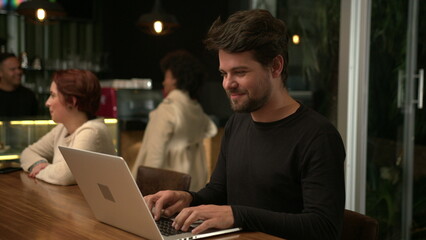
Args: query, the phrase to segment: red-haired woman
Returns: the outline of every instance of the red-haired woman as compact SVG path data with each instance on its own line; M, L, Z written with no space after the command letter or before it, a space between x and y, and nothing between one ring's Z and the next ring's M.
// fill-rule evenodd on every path
M96 118L96 112L99 106L101 90L98 78L92 72L85 70L72 69L56 71L53 75L50 90L50 95L45 104L49 109L52 120L59 124L36 142L28 147L22 152L20 161L22 169L28 172L30 177L34 177L52 184L63 185L70 185L76 183L73 176L61 154L57 146L64 146L110 154L116 154L112 139L102 118Z

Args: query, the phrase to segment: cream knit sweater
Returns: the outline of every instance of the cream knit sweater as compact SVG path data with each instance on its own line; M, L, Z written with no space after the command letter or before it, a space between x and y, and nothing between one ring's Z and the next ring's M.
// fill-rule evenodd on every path
M20 159L23 170L28 172L28 168L34 163L40 160L47 160L50 164L36 175L36 178L53 184L62 185L69 185L76 184L75 180L63 157L58 148L58 146L63 146L116 155L116 153L112 139L102 118L89 120L77 129L73 134L69 135L63 124L59 124L36 142L25 149L23 151Z

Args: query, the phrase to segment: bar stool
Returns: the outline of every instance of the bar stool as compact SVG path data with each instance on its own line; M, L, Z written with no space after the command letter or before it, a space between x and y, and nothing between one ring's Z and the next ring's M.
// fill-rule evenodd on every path
M188 174L178 172L164 169L154 168L143 166L139 166L136 178L136 182L143 195L144 196L155 193L161 190L177 190L188 191L190 186L191 176Z
M342 240L377 240L379 231L379 225L377 220L371 217L349 210L345 209L344 216L343 228L342 233Z

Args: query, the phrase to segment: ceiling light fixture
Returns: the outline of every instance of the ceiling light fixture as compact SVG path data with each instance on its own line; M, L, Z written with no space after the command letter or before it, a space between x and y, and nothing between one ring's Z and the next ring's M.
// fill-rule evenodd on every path
M26 17L32 20L35 20L39 22L43 22L47 19L53 19L62 17L66 15L66 13L63 8L59 3L46 0L29 0L20 4L16 10L17 13Z
M160 0L155 0L154 7L150 13L141 15L138 20L137 24L141 29L143 31L148 34L156 36L166 35L172 33L179 25L175 17L172 15L165 13L162 8Z

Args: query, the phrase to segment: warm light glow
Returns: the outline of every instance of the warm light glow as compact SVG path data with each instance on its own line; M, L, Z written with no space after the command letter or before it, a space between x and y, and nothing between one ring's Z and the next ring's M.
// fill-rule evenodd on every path
M56 123L52 120L23 120L21 121L10 121L10 124L13 125L56 125ZM118 123L118 120L113 118L107 118L109 119L104 119L104 122L107 124L114 124ZM0 122L1 125L3 123L1 122Z
M295 45L298 45L300 43L300 39L299 35L296 34L292 36L292 40Z
M160 21L155 21L153 25L154 29L157 34L160 34L163 30L163 23Z
M36 11L37 18L39 21L43 21L45 19L46 15L46 13L44 9L40 8Z
M114 124L118 123L118 120L116 119L110 118L108 119L104 119L105 124Z
M18 155L2 155L1 157L0 155L0 160L13 160L18 159L21 157Z
M52 120L24 120L22 121L11 121L10 124L13 125L55 125L56 123Z

